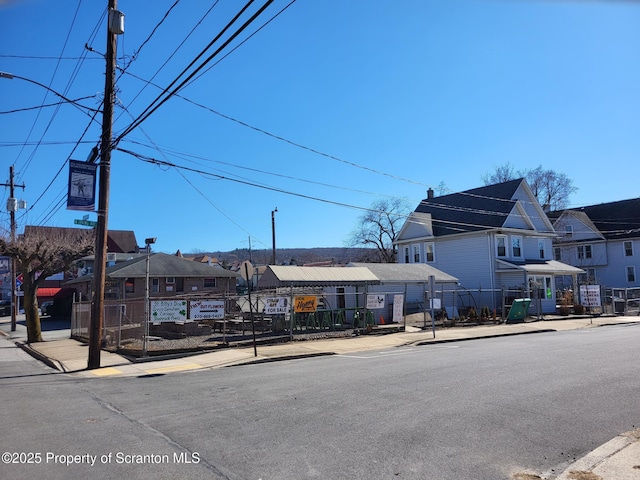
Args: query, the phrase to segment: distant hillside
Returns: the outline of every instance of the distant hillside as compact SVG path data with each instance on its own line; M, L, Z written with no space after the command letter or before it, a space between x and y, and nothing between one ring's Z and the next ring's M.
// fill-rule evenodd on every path
M276 256L276 264L293 264L300 265L321 262L332 262L336 264L343 264L351 262L375 262L379 260L375 249L332 247L325 247L321 248L306 248L277 249ZM192 257L206 255L217 258L220 263L229 264L239 261L251 260L256 265L265 265L271 263L272 250L268 249L257 250L238 249L228 252L215 251L211 252L201 252L194 254L184 254L185 257Z

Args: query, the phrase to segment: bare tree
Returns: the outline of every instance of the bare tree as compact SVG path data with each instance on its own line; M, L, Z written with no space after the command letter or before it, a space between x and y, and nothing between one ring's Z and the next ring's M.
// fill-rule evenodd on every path
M513 165L507 162L505 165L499 166L494 167L494 172L485 174L481 177L485 185L490 185L504 182L525 176L526 174L521 174L520 171L516 171Z
M570 195L577 190L572 181L566 174L557 172L551 169L545 170L541 165L534 169L515 170L510 163L501 166L495 167L495 171L491 174L485 174L482 178L486 185L503 182L520 178L525 178L535 196L545 211L564 209L568 205Z
M42 341L40 321L37 298L37 291L46 278L56 273L67 272L75 261L93 252L95 236L91 230L85 230L66 228L40 227L26 227L24 234L20 236L13 242L5 238L0 238L0 254L15 258L18 270L22 273L23 278L24 304L28 339L29 343Z
M395 263L396 255L393 244L410 211L410 207L405 200L399 198L376 200L366 213L359 218L357 226L351 234L349 240L351 246L375 247L379 263Z

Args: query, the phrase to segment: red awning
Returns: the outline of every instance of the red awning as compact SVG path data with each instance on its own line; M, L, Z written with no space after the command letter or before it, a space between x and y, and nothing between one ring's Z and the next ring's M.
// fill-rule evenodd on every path
M61 288L43 287L38 289L37 293L37 297L53 297L57 294L63 289Z

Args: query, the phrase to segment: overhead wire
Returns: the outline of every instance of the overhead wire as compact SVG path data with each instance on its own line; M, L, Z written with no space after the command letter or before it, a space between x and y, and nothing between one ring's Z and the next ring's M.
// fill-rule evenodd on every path
M169 92L170 88L177 83L182 75L186 74L187 70L197 62L216 41L235 23L254 0L250 0L245 6L223 29L214 39L189 65L179 76L166 87L163 91L138 117L138 118L127 127L113 140L113 146L117 146L118 142L142 123L161 106L171 98L179 91L206 65L214 58L231 42L262 14L274 0L268 0L224 42L192 72L181 82Z
M40 146L36 145L26 161L23 167L19 169L17 176L19 182L23 178ZM65 50L71 34L71 32L76 21L82 0L79 0L62 48L62 53ZM49 84L46 88L47 92L44 97L42 103L44 104L56 75L61 62L58 61L51 77ZM58 106L50 119L48 124L41 135L40 140L43 140L59 110ZM30 130L27 136L27 140L30 138L40 117L42 110L38 110L38 112ZM24 148L21 148L16 159L13 163L17 163L18 158L22 155Z
M215 0L213 3L205 13L173 51L151 77L151 81L158 75L182 47L191 36L218 4L220 0ZM127 73L131 75L128 71L129 66L131 66L136 59L142 47L141 45L133 56L132 61L125 67L120 69L121 75ZM144 87L131 99L125 108L130 107L133 103L142 93L150 83L145 83ZM147 43L153 36L151 33L143 43ZM152 33L155 33L162 22L155 27ZM119 116L117 116L114 122L117 122Z
M379 192L373 192L330 184L292 176L240 165L219 160L215 160L199 155L181 152L163 147L163 151L183 160L191 161L190 159L200 160L219 164L266 175L315 185L367 195L392 198L394 196L382 194ZM143 143L129 138L124 141L134 144L147 147L149 146ZM160 151L158 146L154 144L154 149Z

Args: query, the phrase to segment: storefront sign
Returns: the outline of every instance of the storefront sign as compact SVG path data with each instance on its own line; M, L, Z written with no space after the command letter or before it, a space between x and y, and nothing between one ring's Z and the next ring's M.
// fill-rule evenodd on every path
M187 300L156 300L151 302L151 314L150 321L154 324L165 322L185 323L187 320Z
M190 309L189 320L211 320L224 319L225 311L225 302L221 300L217 300L201 299L203 300L190 301Z
M299 296L294 298L294 311L297 313L309 313L317 311L317 296Z
M265 305L264 313L270 315L285 314L289 313L289 299L286 297L268 297L264 299Z
M400 323L403 321L403 313L404 295L400 294L394 295L393 312L393 322Z
M367 296L367 302L366 309L381 309L385 307L385 294L371 294Z
M600 286L598 285L580 285L580 299L583 306L588 307L601 307Z

